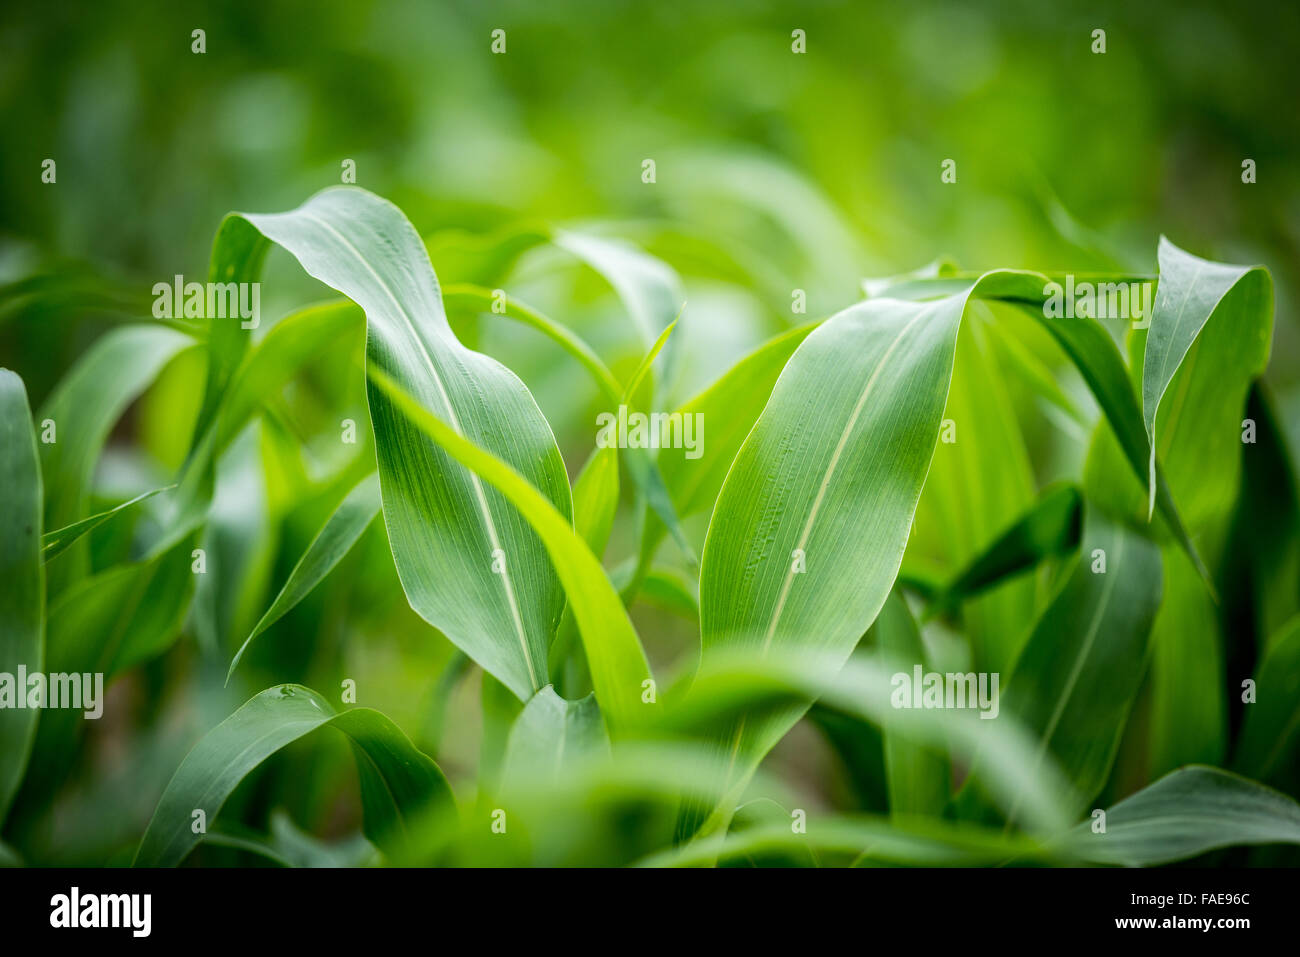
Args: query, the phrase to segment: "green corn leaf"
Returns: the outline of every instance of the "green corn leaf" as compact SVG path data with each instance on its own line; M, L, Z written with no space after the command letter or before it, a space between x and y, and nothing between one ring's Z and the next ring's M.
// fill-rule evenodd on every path
M924 618L929 619L1011 576L1018 574L1037 565L1048 557L1067 553L1078 543L1082 510L1082 499L1077 486L1064 485L1044 492L1039 501L974 558L933 598Z
M1171 773L1106 810L1105 833L1094 832L1090 821L1080 825L1057 847L1072 855L1091 862L1127 866L1157 866L1186 859L1222 847L1277 843L1300 844L1300 807L1294 799L1243 777L1211 767L1191 766Z
M1029 827L1047 835L1058 832L1072 820L1070 807L1077 802L1052 755L1044 753L1029 727L1002 708L993 720L984 720L976 707L932 708L906 706L899 691L911 674L895 672L896 658L887 666L873 656L854 656L841 666L839 656L822 651L781 647L764 654L753 648L724 649L708 657L683 691L676 685L664 695L669 704L659 725L649 727L646 733L712 735L715 728L733 726L738 715L760 722L806 708L806 701L817 699L818 706L871 723L901 740L955 757L968 765L977 759L985 770L988 793L1006 813L1020 808ZM734 750L720 751L709 749L713 774L711 789L717 792L720 772L726 781L738 762ZM741 780L722 796L723 805L730 809L745 787ZM714 832L714 824L723 824L730 810L715 811L700 837Z
M173 485L148 491L116 506L59 529L47 532L42 537L42 559L48 561L61 553L81 537L121 514L135 505L156 495L177 487Z
M1182 551L1168 546L1162 549L1164 573L1163 599L1153 626L1149 713L1148 776L1151 780L1186 764L1221 764L1228 746L1228 720L1222 626L1215 600Z
M350 300L339 300L306 307L283 318L270 329L263 340L250 351L232 378L221 407L216 447L218 453L225 450L262 405L305 367L353 330L361 328L364 322L362 311Z
M1263 382L1257 382L1252 390L1246 410L1245 426L1255 429L1254 442L1243 444L1242 478L1222 567L1230 582L1224 589L1239 591L1246 609L1240 617L1253 619L1257 645L1265 652L1287 623L1300 612L1300 487L1276 406Z
M198 348L194 339L167 327L142 325L116 328L99 339L79 360L47 400L39 414L39 423L52 422L54 441L40 443L42 475L46 476L45 527L53 529L63 528L86 517L95 466L112 427L127 408L155 380L166 365L187 349ZM89 569L88 554L81 545L75 545L48 571L50 595L55 596Z
M1040 739L1029 774L1050 757L1055 759L1076 790L1080 808L1099 793L1109 774L1128 715L1143 678L1150 645L1152 625L1161 597L1162 571L1158 546L1093 509L1086 514L1076 567L1034 626L1002 695L1002 712L1016 718ZM975 786L980 783L979 767L971 774ZM1016 807L1008 817L1014 821Z
M194 433L194 449L198 448L215 421L233 377L249 347L251 330L244 328L242 320L232 317L222 318L208 317L208 373L203 401ZM209 263L208 281L214 283L245 283L258 281L269 246L267 240L245 220L235 213L224 218L215 237Z
M567 701L559 697L551 686L547 686L525 705L510 731L506 752L504 773L508 788L513 786L519 776L536 777L552 781L567 773L572 763L609 747L604 727L594 696L590 695L578 701Z
M464 348L450 331L425 247L397 208L362 189L340 187L322 191L294 212L244 216L266 237L290 251L310 274L338 289L363 308L368 321L367 360L443 416L455 433L494 452L523 474L566 519L571 515L570 489L553 435L530 393L514 374L491 358ZM547 650L563 610L564 593L534 531L510 504L473 473L462 470L393 408L389 397L371 384L367 390L375 435L384 517L400 578L411 606L524 701L546 684Z
M705 544L700 587L703 661L724 648L814 648L845 661L874 619L894 583L936 443L951 379L958 328L971 298L985 293L1028 294L1042 288L1040 278L1028 273L990 272L967 291L928 304L872 299L834 316L806 338L786 364L766 406L737 455L719 495ZM719 747L732 755L733 778L722 789L729 792L804 712L799 708L759 723L740 721L720 734ZM682 834L692 833L700 821L684 818Z
M116 676L163 652L176 641L194 592L196 575L192 570L192 541L183 541L160 555L139 562L118 565L77 581L48 605L45 665L47 672L102 676L105 690ZM38 756L24 782L23 803L29 806L45 802L51 790L70 769L61 756L72 753L85 723L82 711L66 708L43 711L32 753ZM101 695L98 708L106 703Z
M385 394L396 409L456 460L491 483L527 518L543 542L562 581L580 631L600 709L613 736L643 720L652 707L640 702L652 679L639 638L620 599L596 557L574 531L570 522L535 488L511 466L454 431L415 400L400 384L374 365L369 370L374 387Z
M674 612L690 622L698 624L699 615L699 604L694 581L685 574L675 569L664 567L656 567L649 570L642 582L641 593L642 597L658 606Z
M45 573L41 557L42 501L43 491L34 428L24 383L16 373L0 368L0 484L4 491L0 499L0 610L0 672L10 676L11 687L2 696L27 695L27 688L11 686L21 667L34 674L42 671L45 654ZM8 700L0 710L0 825L3 821L24 774L32 746L39 711L15 706L15 700Z
M1234 761L1234 767L1242 773L1266 782L1294 787L1300 777L1300 617L1296 617L1272 639L1255 676L1255 702L1245 705L1245 718Z
M300 685L284 685L262 691L201 739L181 764L162 795L135 857L135 866L165 867L179 865L202 838L193 828L195 811L203 811L207 824L214 823L227 798L250 772L286 745L327 724L345 733L352 744L360 779L366 837L382 848L396 852L405 838L408 820L433 808L448 809L455 807L449 784L435 763L416 749L397 727L380 713L364 707L338 712L320 695Z
M675 411L683 415L701 415L709 432L698 458L686 458L686 449L662 449L659 458L659 466L679 515L686 517L711 508L735 456L766 404L777 379L789 358L819 323L808 323L777 336L744 357L708 388Z
M981 294L992 300L1008 303L1033 317L1051 334L1080 373L1101 409L1121 454L1168 524L1169 530L1194 563L1203 579L1209 584L1210 576L1181 518L1163 468L1156 465L1152 482L1152 444L1144 426L1142 408L1128 376L1124 361L1114 341L1102 325L1090 318L1051 315L1045 307L1049 294L1046 276L1039 276L1042 287L1034 290L1028 282L996 290L982 290ZM978 280L963 278L913 279L911 294L923 299L952 294L954 283L965 289ZM1106 275L1087 277L1095 281L1126 282L1135 277Z
M861 816L810 817L806 833L793 833L789 821L752 827L722 837L718 835L643 859L638 867L695 867L747 857L796 852L840 855L849 860L864 856L874 863L926 867L955 866L993 866L1015 861L1043 860L1048 856L1038 842L1020 835L1008 835L976 825L929 820L890 820Z
M633 325L644 343L651 344L680 312L685 297L678 277L667 265L628 243L579 231L555 230L552 235L553 243L589 266L608 281L626 307Z
M1183 251L1161 236L1158 252L1160 279L1145 344L1142 380L1143 419L1149 442L1148 513L1154 508L1158 416L1167 392L1200 335L1215 316L1232 327L1225 341L1249 352L1254 376L1266 365L1272 329L1272 284L1267 271L1259 267L1233 266L1202 260ZM1216 350L1210 354L1220 365L1228 365L1235 356L1225 356ZM1195 425L1202 431L1206 423L1198 418Z
M886 733L884 737L884 759L891 816L940 816L950 796L950 776L948 763L944 755L895 733ZM916 623L901 593L895 589L887 599L873 626L875 642L884 661L896 664L903 673L910 673L914 665L919 664L928 671L929 665Z
M590 346L569 329L530 306L511 296L504 297L504 312L494 314L493 307L496 301L493 290L465 284L445 286L442 291L444 304L449 311L459 308L494 315L500 315L520 322L538 331L557 344L586 370L607 401L617 404L624 391L616 378Z
M960 330L942 427L908 545L909 554L923 550L932 560L956 569L976 556L1032 503L1036 489L1028 452L987 333L986 307L972 309ZM967 601L962 610L962 620L973 649L975 668L985 671L1002 671L1013 662L1025 633L1022 625L1037 613L1036 581L1029 577L1010 580Z
M596 557L602 556L606 547L617 510L619 495L619 480L617 447L595 448L583 467L573 485L574 516L576 529Z
M372 474L356 485L326 522L293 569L275 599L233 657L227 673L227 682L252 642L309 594L347 554L380 511L379 487L377 478Z

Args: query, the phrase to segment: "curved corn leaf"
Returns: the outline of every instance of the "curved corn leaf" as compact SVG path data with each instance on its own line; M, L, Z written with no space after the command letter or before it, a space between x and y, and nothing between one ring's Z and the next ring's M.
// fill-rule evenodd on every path
M16 373L0 368L0 484L4 491L0 499L0 610L0 672L9 677L10 687L2 696L27 695L27 687L14 687L14 677L23 669L34 674L43 670L45 637L45 574L41 556L42 500L43 491L34 429L24 383ZM0 708L0 825L4 820L22 778L30 755L39 712L32 708L17 708L11 699Z
M1158 415L1169 388L1201 333L1216 315L1232 327L1223 341L1238 347L1226 355L1214 349L1210 354L1219 367L1233 368L1241 358L1248 365L1251 378L1261 373L1267 360L1272 328L1272 285L1268 272L1260 267L1240 267L1211 262L1186 253L1161 236L1158 251L1160 280L1145 343L1142 378L1142 409L1149 445L1148 514L1154 507ZM1199 438L1204 438L1207 423L1201 418L1194 419ZM1219 388L1227 384L1206 372ZM1221 438L1215 447L1224 448L1226 440Z
M580 259L607 280L626 306L633 324L645 344L651 344L680 312L685 297L679 279L674 271L660 260L623 241L570 230L554 230L551 241L558 247Z
M1037 290L1024 283L998 290L981 290L981 295L1019 308L1042 324L1077 368L1101 409L1108 427L1102 434L1112 436L1117 443L1121 458L1128 463L1142 488L1147 490L1174 537L1192 560L1202 578L1209 584L1210 576L1181 518L1163 468L1158 463L1151 481L1152 444L1143 424L1142 409L1117 346L1105 328L1093 319L1084 317L1068 318L1046 308L1050 292L1047 276L1038 276L1045 284ZM921 299L951 294L955 284L964 289L979 281L967 278L913 280L909 293ZM1107 276L1090 276L1091 280L1128 281L1133 277Z
M347 554L380 511L378 479L373 474L363 479L348 494L318 533L295 566L275 599L233 657L227 673L227 682L252 642L311 592Z
M1093 833L1091 821L1080 825L1057 847L1086 861L1127 866L1157 866L1193 857L1211 850L1230 846L1280 843L1300 844L1300 805L1290 797L1234 774L1211 767L1191 766L1173 772L1106 810L1105 832Z
M442 814L455 806L451 790L437 764L416 749L397 727L381 713L363 707L337 713L321 695L301 685L282 685L259 693L201 739L181 764L162 795L136 854L134 866L178 866L203 837L193 829L195 811L203 811L206 825L214 823L221 808L239 783L255 768L286 745L328 724L346 734L353 746L360 778L366 837L382 848L396 851L404 839L407 820L435 808Z
M465 348L450 331L428 256L414 229L395 206L361 189L340 187L322 191L292 213L243 215L262 234L294 255L309 274L338 289L363 308L368 321L367 360L446 418L454 432L493 451L521 473L566 520L571 514L570 490L554 437L530 393L515 375L495 360ZM525 701L546 684L547 649L563 610L564 592L535 534L515 508L473 473L459 468L393 408L389 397L369 384L368 391L386 525L400 579L412 608Z
M453 458L491 483L526 517L542 540L562 581L581 634L599 707L613 736L645 718L645 712L655 710L641 700L651 676L640 641L622 603L596 557L574 531L569 521L535 488L511 466L454 431L416 401L400 384L374 365L369 370L374 387L385 394L397 412L407 417L421 432L428 435Z
M59 529L47 532L42 537L42 557L46 562L59 555L81 537L139 503L177 486L171 485L145 492L121 504Z
M595 384L610 403L617 404L624 391L610 370L589 345L569 329L514 297L504 296L504 312L494 313L493 308L497 301L493 290L466 284L456 284L442 287L443 302L449 311L459 308L490 314L498 314L525 324L551 339L587 370Z

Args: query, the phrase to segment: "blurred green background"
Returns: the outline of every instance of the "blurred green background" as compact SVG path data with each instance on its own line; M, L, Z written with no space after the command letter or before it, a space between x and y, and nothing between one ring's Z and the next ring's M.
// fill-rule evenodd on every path
M1300 416L1300 123L1296 123L1300 6L1293 3L915 3L329 2L7 4L0 18L0 364L20 371L36 408L87 347L109 327L146 311L151 286L179 274L202 279L215 230L227 210L284 211L339 180L344 160L356 161L356 183L397 203L429 242L441 279L464 278L455 240L530 221L589 227L638 242L681 273L687 300L676 397L692 394L754 345L791 323L791 291L807 290L807 319L827 316L861 297L861 279L903 272L944 256L966 269L1021 267L1057 272L1116 268L1154 274L1158 235L1208 259L1268 265L1278 286L1271 383L1295 443ZM350 674L421 744L431 737L430 687L449 654L402 602L382 535L370 534L328 590L296 610L243 688L220 689L226 657L159 661L116 691L150 718L130 734L95 728L100 767L84 770L49 833L88 832L77 854L91 860L135 839L161 787L196 734L268 682ZM245 634L331 507L332 486L315 504L267 479L259 489L230 484L214 511L251 585L220 600L208 651ZM199 357L176 363L123 424L101 471L101 491L142 486L140 470L171 474L186 449ZM597 394L573 366L531 333L492 325L477 344L518 371L551 421L572 475L589 449ZM586 337L620 374L639 360L639 347L610 316L618 302L592 273L556 269L544 254L521 262L510 287ZM366 420L360 374L341 353L315 370L320 403L290 396L307 436L345 413ZM355 815L309 781L351 774L342 744L331 762L300 761L293 816L317 830L344 832ZM272 255L262 306L268 318L325 293L279 252ZM434 749L453 780L476 763L474 736ZM460 713L477 722L478 696L461 688ZM269 531L249 508L253 500L277 519ZM506 30L506 54L491 53L492 30ZM943 160L956 160L957 183L940 182ZM792 54L792 30L806 31L807 53ZM206 53L191 53L193 29L205 30ZM45 159L57 161L57 182L40 181ZM1242 183L1244 159L1256 161L1258 182ZM1094 55L1092 30L1106 30L1106 53ZM643 159L656 161L656 183L642 182ZM119 815L80 814L88 806L125 808ZM256 436L231 454L257 455ZM175 692L176 673L196 683Z
M1269 265L1279 284L1279 346L1272 374L1289 383L1297 376L1293 304L1300 275L1300 125L1296 121L1300 11L1295 3L827 3L414 2L147 4L110 2L92 4L8 4L0 28L0 90L6 145L0 160L0 279L10 280L60 258L87 262L123 278L146 280L202 270L216 225L227 210L284 210L339 179L342 160L355 159L360 184L398 203L422 232L457 226L478 232L519 218L663 221L731 235L810 294L810 316L836 310L855 297L858 278L907 270L946 254L965 267L1085 268L1118 265L1152 272L1159 233L1204 257ZM958 184L940 184L940 162L957 160ZM40 183L41 160L58 161L57 185ZM507 54L490 54L490 32L506 29ZM641 184L642 159L657 160L657 184ZM207 53L191 54L191 30L206 30ZM807 31L807 54L790 53L794 28ZM1092 54L1091 30L1106 29L1107 53ZM1245 157L1259 165L1256 185L1240 182ZM753 308L788 311L788 295ZM83 339L62 340L73 355Z

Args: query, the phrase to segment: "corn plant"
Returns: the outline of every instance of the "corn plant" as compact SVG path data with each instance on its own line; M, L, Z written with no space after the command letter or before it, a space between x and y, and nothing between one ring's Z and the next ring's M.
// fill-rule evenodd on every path
M265 327L201 306L122 325L96 341L34 413L19 370L1 374L0 672L103 676L110 710L130 707L113 689L167 685L211 718L170 749L146 821L130 822L96 863L346 863L555 865L1160 864L1194 858L1262 863L1296 860L1300 734L1300 529L1294 473L1263 376L1272 340L1272 283L1267 269L1211 263L1160 239L1157 275L1043 274L1010 268L971 274L943 261L910 275L863 280L862 298L825 319L788 325L691 396L670 398L683 328L707 323L667 262L601 233L526 223L489 236L420 235L395 205L357 187L333 187L286 213L229 215L215 235L207 289L255 289L273 247L341 297L307 303ZM0 813L9 857L37 864L71 856L47 808L76 799L87 724L75 708L0 709ZM521 261L531 257L598 276L618 295L618 336L640 355L614 367L568 323L507 291ZM190 424L173 473L107 496L94 479L108 437L128 407L156 391ZM492 337L526 335L591 396L600 415L568 459L528 385L490 352ZM369 634L396 630L406 637L396 669L420 694L421 720L388 718L353 672ZM303 828L337 805L361 830ZM815 740L828 760L810 771L792 761ZM474 677L481 687L475 707L453 706ZM1051 468L1035 469L1029 449L1051 445Z

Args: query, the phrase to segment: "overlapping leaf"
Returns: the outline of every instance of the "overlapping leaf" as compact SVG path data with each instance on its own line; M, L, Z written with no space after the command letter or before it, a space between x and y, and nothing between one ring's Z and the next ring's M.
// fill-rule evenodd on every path
M177 866L201 840L202 832L194 827L196 812L203 812L205 826L212 823L237 785L256 767L286 745L323 726L330 725L348 735L357 758L367 837L381 847L399 850L409 818L455 807L450 788L436 763L417 750L394 724L377 711L361 708L338 712L314 690L296 685L282 685L259 693L204 737L187 756L165 789L136 854L135 866Z
M244 216L265 237L289 250L309 273L340 290L364 309L368 320L367 360L447 420L453 431L494 452L519 471L567 520L571 514L570 489L553 435L527 389L512 372L491 358L464 348L450 331L426 251L412 227L394 206L360 189L326 189L292 213ZM371 386L368 393L376 444L385 521L401 581L413 608L525 701L546 683L546 652L563 609L564 591L534 532L514 507L476 475L459 467L393 408L391 399Z

